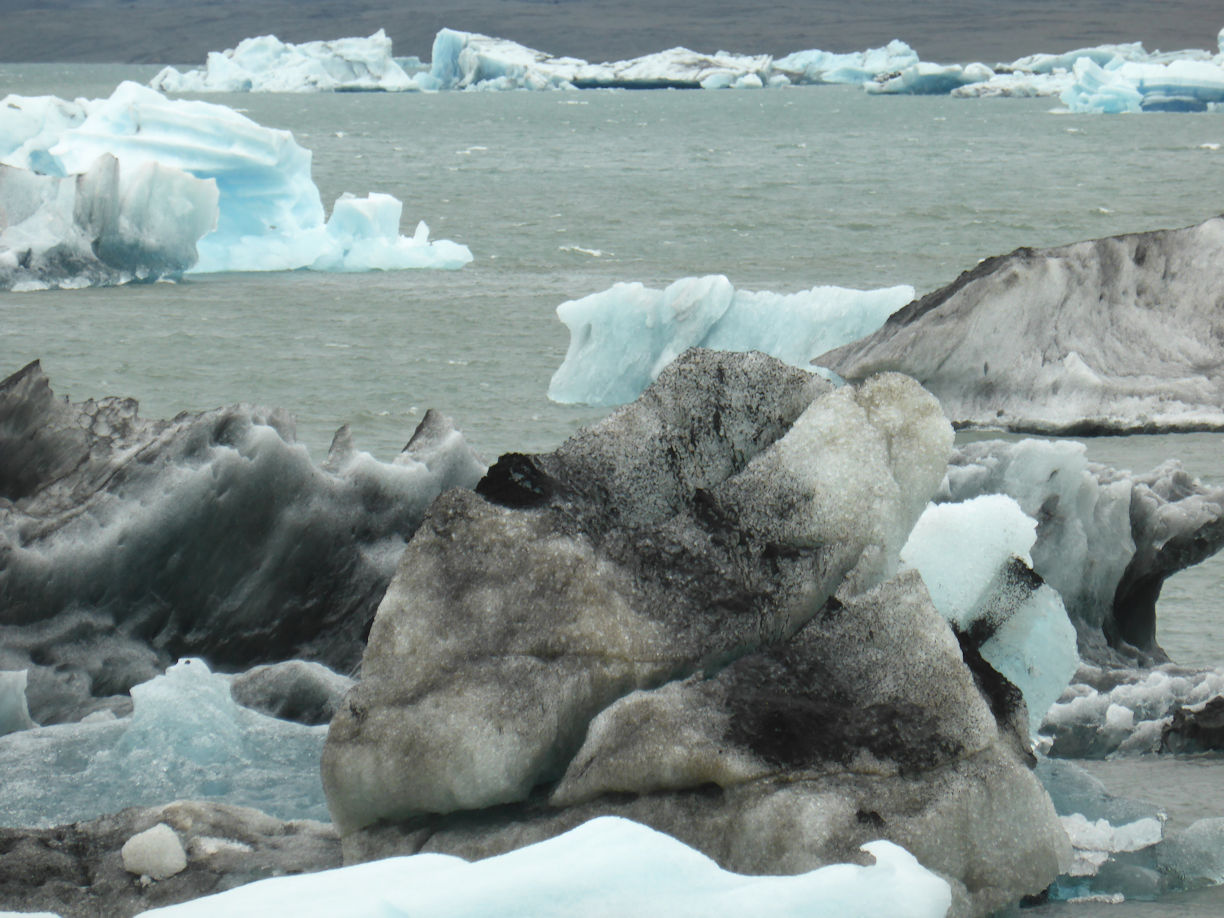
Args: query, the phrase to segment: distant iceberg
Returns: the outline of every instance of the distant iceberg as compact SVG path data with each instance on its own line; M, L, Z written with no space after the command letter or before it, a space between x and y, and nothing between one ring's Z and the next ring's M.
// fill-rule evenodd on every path
M790 295L736 290L724 275L680 279L661 291L636 283L618 283L608 290L557 306L557 315L570 329L571 339L566 358L551 380L548 397L557 402L615 405L633 401L673 359L695 345L717 350L760 351L806 369L813 357L829 349L853 341L878 329L891 314L914 299L914 288L905 285L865 291L823 285Z
M163 170L216 184L216 228L199 240L195 272L291 270L301 268L331 271L432 267L457 269L473 258L468 248L450 241L429 242L427 228L421 223L412 237L399 236L400 203L390 196L341 197L328 221L311 173L311 155L287 131L265 128L226 106L199 101L169 100L150 88L126 81L108 99L67 103L51 97L8 96L0 106L0 163L60 178L84 175L103 154L117 159L122 175L135 175L152 164ZM167 197L147 200L149 215L166 212Z
M294 44L286 43L271 35L245 39L232 49L209 53L204 68L182 72L173 67L165 67L151 82L152 87L166 93L240 92L271 92L294 93L325 91L401 91L418 89L417 84L392 56L392 42L381 29L367 38L354 37Z

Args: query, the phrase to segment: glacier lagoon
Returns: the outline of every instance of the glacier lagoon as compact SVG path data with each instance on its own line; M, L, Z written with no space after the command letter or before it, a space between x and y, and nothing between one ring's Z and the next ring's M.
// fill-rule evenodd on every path
M1117 119L1050 114L1051 100L878 99L830 87L767 94L591 93L569 98L529 96L238 98L224 100L264 124L291 129L315 154L315 177L326 200L334 191L386 189L441 234L469 245L477 259L460 274L443 277L281 275L192 277L174 286L0 296L0 352L14 369L39 355L60 392L81 398L114 394L137 396L147 417L246 400L287 407L298 416L300 436L320 460L336 426L349 421L359 446L389 460L428 406L444 409L488 459L507 449L547 449L602 410L554 405L545 398L548 379L564 358L567 333L553 312L557 305L629 280L660 287L681 276L721 272L740 288L788 293L827 283L869 288L909 283L922 292L948 282L977 259L1022 245L1050 245L1117 232L1189 224L1218 210L1204 190L1218 173L1222 129L1211 115ZM1182 663L1219 663L1211 594L1219 576L1202 567L1174 579L1160 608L1163 646ZM1093 440L1089 454L1140 471L1176 455L1194 472L1219 480L1218 435ZM102 96L109 90L79 89L111 69L24 67L10 79L13 91ZM1156 766L1144 773L1145 792L1165 804L1185 793ZM1093 905L1048 907L1088 915ZM1158 195L1148 182L1154 170L1163 176Z

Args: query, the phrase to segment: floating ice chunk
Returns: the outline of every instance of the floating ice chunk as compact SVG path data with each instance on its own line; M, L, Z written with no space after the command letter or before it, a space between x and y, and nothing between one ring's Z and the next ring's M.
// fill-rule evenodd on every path
M26 694L26 687L28 674L26 670L19 671L0 671L0 736L37 726L29 715Z
M417 85L392 56L392 42L381 29L367 38L351 37L328 41L314 41L296 45L283 42L272 35L244 39L235 48L209 54L204 69L182 73L172 67L165 67L150 83L153 88L168 93L241 92L271 92L294 93L329 91L401 91L418 89Z
M230 697L228 677L212 674L201 660L184 660L167 670L166 674L133 688L134 711L130 717L101 722L60 725L30 729L0 737L0 811L9 825L51 826L83 820L130 806L147 806L184 798L201 798L255 807L282 818L327 819L318 765L327 727L310 727L271 718L237 705Z
M151 89L126 81L107 99L80 103L85 117L56 134L46 127L31 135L39 125L24 108L11 115L0 106L0 144L15 151L4 162L61 176L84 172L104 153L116 157L125 176L152 164L215 182L218 197L216 229L198 242L199 258L195 272L288 270L310 267L326 270L366 270L370 268L458 267L472 258L466 248L452 243L431 243L420 235L404 239L381 218L363 225L376 235L356 237L351 204L343 205L336 229L325 223L322 201L311 177L311 155L286 131L265 128L226 106L194 100L169 100ZM160 213L167 222L176 219L174 209L154 195L146 198L151 217ZM382 197L367 201L367 209L387 214L392 210Z
M785 75L794 83L866 84L882 74L897 73L920 62L917 54L907 43L894 39L886 47L857 52L839 54L815 49L796 52L774 61L774 71Z
M863 84L867 92L878 94L911 94L915 95L946 94L961 86L988 81L995 75L990 68L981 63L944 65L920 61L894 75L877 77L875 81Z
M1062 71L1051 73L996 73L985 81L975 82L960 86L952 90L951 95L957 98L976 98L995 97L1020 98L1058 96L1067 90L1074 82L1074 77L1069 72Z
M1170 748L1178 752L1176 740L1166 738L1176 710L1201 705L1224 692L1224 673L1218 670L1190 671L1169 664L1150 670L1098 670L1087 667L1079 673L1079 680L1047 711L1043 731L1053 736L1052 755L1099 759L1117 753L1155 753Z
M991 636L981 644L981 656L1020 690L1028 708L1031 732L1036 733L1046 710L1059 698L1079 665L1075 630L1056 591L1044 584L1033 584L1029 552L1036 541L1036 523L1009 496L987 495L957 504L932 504L920 517L901 552L902 564L919 570L937 609L962 633L985 627Z
M706 87L760 88L771 78L771 59L768 55L748 56L719 52L709 56L680 47L619 62L593 63L571 57L555 57L508 40L442 28L435 37L430 73L414 78L423 89L481 89L488 90L533 89Z
M199 918L221 914L234 918L290 912L302 918L327 918L342 913L349 918L500 916L504 918L635 915L657 918L752 915L767 918L787 916L854 918L885 915L901 918L943 918L952 902L948 883L924 868L905 849L886 841L873 841L862 847L875 861L867 866L837 864L795 876L743 876L722 871L714 861L670 837L620 817L600 817L553 839L471 864L451 855L427 854L389 859L308 875L267 880L183 904L144 913L149 918Z
M217 224L218 194L215 182L194 177L176 168L149 161L124 167L110 154L102 154L79 174L60 178L0 164L0 289L43 289L54 286L71 288L179 276L197 261L197 242Z
M553 401L611 405L630 402L679 354L693 346L730 351L758 350L807 370L812 357L837 344L852 341L878 328L895 311L913 299L913 287L903 286L865 291L826 286L791 294L737 291L722 274L678 280L662 291L636 283L619 283L605 291L559 305L557 315L570 328L571 340L565 360L552 378L548 394Z
M1075 82L1060 97L1071 111L1111 113L1147 111L1204 111L1212 104L1224 102L1224 66L1213 61L1175 60L1168 63L1144 62L1125 62L1106 70L1089 58L1082 58L1074 64Z

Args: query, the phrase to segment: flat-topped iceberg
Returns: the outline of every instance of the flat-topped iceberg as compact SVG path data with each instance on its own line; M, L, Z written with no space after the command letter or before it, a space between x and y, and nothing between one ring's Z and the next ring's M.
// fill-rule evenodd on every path
M681 352L696 346L727 351L760 351L804 369L816 354L871 333L915 295L912 287L904 285L867 291L822 285L793 294L736 290L724 275L683 278L661 290L634 283L618 283L608 290L557 306L558 317L570 328L571 340L565 360L552 378L548 394L555 402L612 405L633 401Z
M392 57L392 42L381 29L367 38L354 37L294 44L282 42L274 34L245 39L232 49L209 53L204 68L182 72L167 66L151 81L151 87L167 93L236 92L393 91L417 89L416 83Z
M770 81L772 57L765 55L740 55L721 52L709 55L678 48L624 61L593 64L577 58L555 57L505 39L444 28L435 36L430 73L418 77L418 84L427 89L560 89L621 87L636 88L722 88L728 86L764 85Z
M288 270L306 268L331 271L429 267L458 268L472 259L467 247L448 241L430 242L423 223L411 238L399 235L400 202L383 194L362 199L342 198L327 221L318 189L311 178L311 153L297 144L290 132L263 127L226 106L201 101L169 100L152 89L125 81L108 99L68 103L49 97L7 96L0 108L0 163L62 178L86 174L101 155L115 157L123 174L135 176L152 165L181 174L180 187L191 177L216 184L216 228L198 241L199 261L190 269L199 272ZM150 189L146 210L151 218L173 212L174 197L163 191L168 179Z

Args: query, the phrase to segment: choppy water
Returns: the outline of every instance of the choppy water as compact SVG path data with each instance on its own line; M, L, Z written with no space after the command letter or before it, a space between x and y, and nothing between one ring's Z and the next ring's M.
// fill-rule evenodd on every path
M659 286L686 275L725 273L738 287L788 292L823 283L870 287L910 283L923 292L948 282L982 258L1024 245L1044 246L1122 232L1185 225L1218 213L1224 166L1224 120L1218 115L1075 116L1050 114L1056 101L872 97L852 87L755 92L630 92L209 97L245 111L262 124L290 129L314 154L316 180L328 203L343 191L391 193L405 202L405 229L424 218L436 236L469 244L477 260L459 272L411 272L338 276L309 273L194 276L172 285L0 296L0 376L39 356L58 391L75 399L116 394L138 397L148 417L245 400L286 407L297 414L300 438L321 456L338 425L351 423L358 445L386 459L401 447L428 406L448 412L487 458L509 449L545 450L602 412L550 404L544 392L565 351L568 334L552 312L559 303L632 279ZM1205 666L1224 662L1224 627L1219 621L1224 565L1216 562L1171 580L1160 605L1160 640L1178 662ZM1092 458L1141 471L1175 455L1202 476L1224 482L1220 435L1109 438L1089 443ZM103 96L124 76L148 79L151 69L49 65L0 66L0 91ZM1132 781L1178 805L1179 771L1156 763ZM1218 767L1193 795L1201 815L1224 815L1224 786ZM1201 897L1176 914L1217 914L1221 898Z

